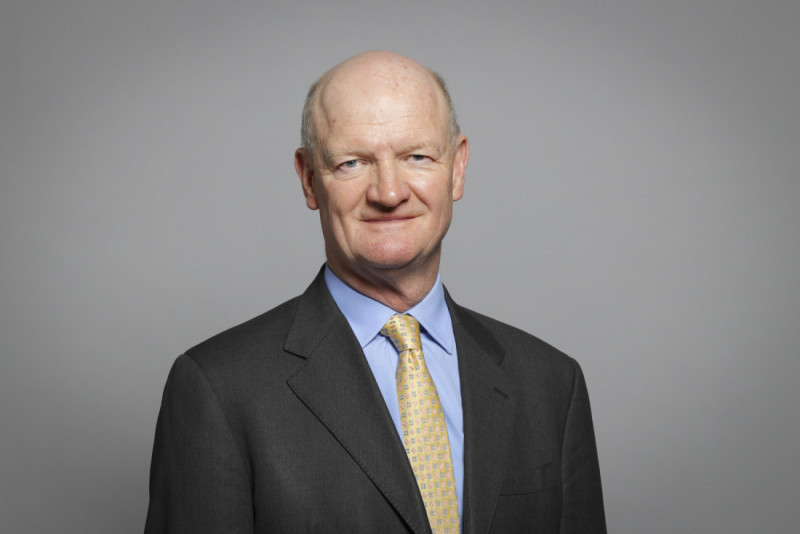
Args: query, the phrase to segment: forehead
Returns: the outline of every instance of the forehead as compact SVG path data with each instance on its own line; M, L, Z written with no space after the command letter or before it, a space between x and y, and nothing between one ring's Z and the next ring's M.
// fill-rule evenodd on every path
M334 73L320 88L314 114L318 138L324 144L334 143L341 137L385 135L402 132L406 134L437 138L447 133L449 113L444 95L431 74L413 65L400 64L358 65L353 68L344 68Z

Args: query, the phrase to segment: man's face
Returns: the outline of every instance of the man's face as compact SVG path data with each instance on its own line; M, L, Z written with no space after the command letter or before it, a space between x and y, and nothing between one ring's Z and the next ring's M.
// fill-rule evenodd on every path
M329 265L340 276L355 275L363 279L378 269L407 269L411 272L424 269L438 269L441 242L450 224L453 202L462 196L468 149L466 138L459 136L454 148L450 140L445 99L430 79L410 76L395 81L390 73L370 84L335 79L318 98L315 117L319 142L312 165L299 152L296 162L309 209L319 209Z

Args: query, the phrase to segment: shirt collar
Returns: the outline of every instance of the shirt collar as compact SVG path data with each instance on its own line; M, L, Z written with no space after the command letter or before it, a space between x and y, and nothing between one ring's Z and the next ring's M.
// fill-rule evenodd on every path
M327 286L335 302L348 321L362 348L374 339L395 311L381 303L356 291L341 280L326 265L324 275ZM416 318L425 332L449 354L454 354L455 344L451 319L444 296L443 287L439 273L432 288L423 300L406 312Z

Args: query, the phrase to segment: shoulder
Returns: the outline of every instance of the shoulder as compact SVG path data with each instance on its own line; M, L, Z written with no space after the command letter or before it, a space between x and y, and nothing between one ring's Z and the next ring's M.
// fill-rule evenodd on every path
M191 367L200 372L211 382L219 380L233 380L237 382L245 380L257 370L278 362L288 365L292 360L282 349L300 297L296 297L264 313L221 332L187 350L178 360L177 365L184 359L184 365Z
M490 351L502 355L497 359L501 367L517 371L525 371L560 375L569 380L580 368L577 361L557 348L536 336L516 327L454 303L454 317L461 325L462 329Z
M247 352L257 348L271 345L277 340L282 341L291 323L299 296L279 305L272 309L242 323L221 332L189 349L186 354L199 358L204 358L215 353Z

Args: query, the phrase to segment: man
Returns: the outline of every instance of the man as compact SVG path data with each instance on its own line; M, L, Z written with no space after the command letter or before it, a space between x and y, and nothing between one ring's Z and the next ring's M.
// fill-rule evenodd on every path
M469 150L467 138L459 132L444 83L428 69L407 58L386 52L369 52L347 60L324 74L308 93L303 122L303 146L294 157L308 208L319 211L328 262L303 295L193 348L175 362L166 386L153 451L147 533L360 532L492 532L605 533L600 480L587 392L578 363L530 335L456 305L439 280L440 245L451 221L452 203L462 197Z

